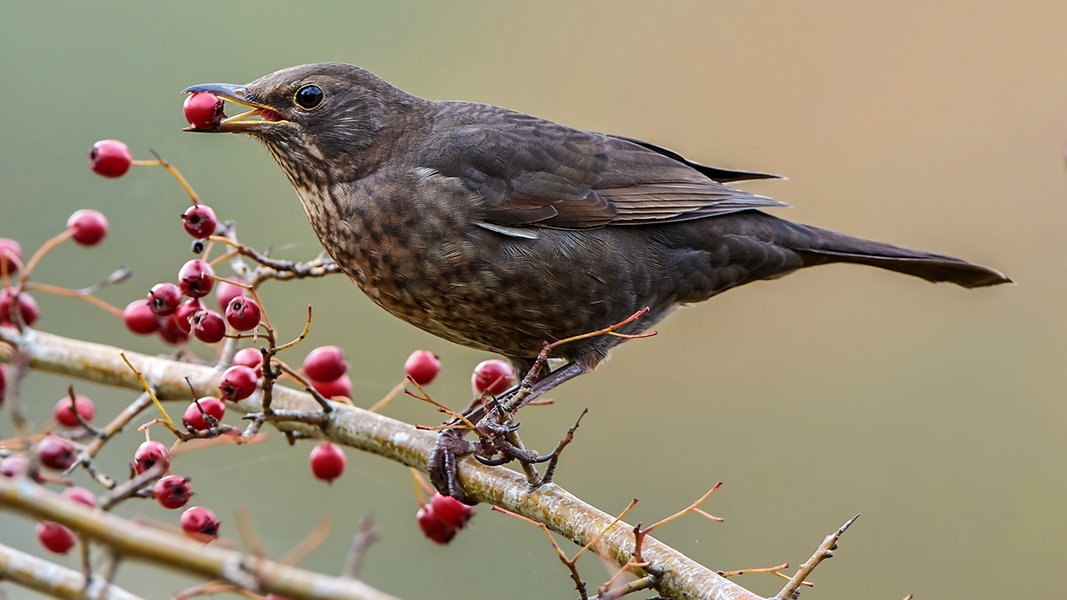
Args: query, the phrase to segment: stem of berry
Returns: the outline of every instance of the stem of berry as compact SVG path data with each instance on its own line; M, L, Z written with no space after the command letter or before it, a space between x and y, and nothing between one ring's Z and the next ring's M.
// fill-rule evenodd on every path
M199 204L198 196L192 187L176 167L164 159L159 153L154 150L149 150L156 158L156 160L136 160L132 161L132 165L137 166L158 166L167 170L178 182L188 194L193 205Z
M72 233L69 229L65 229L62 233L58 234L45 242L37 249L26 264L23 270L18 284L20 289L24 287L36 265L43 257L47 253L68 239L72 237Z
M173 421L165 410L148 383L140 372L133 365L126 356L124 352L120 352L120 356L131 371L136 377L143 388L157 408L171 431L177 433L178 430Z

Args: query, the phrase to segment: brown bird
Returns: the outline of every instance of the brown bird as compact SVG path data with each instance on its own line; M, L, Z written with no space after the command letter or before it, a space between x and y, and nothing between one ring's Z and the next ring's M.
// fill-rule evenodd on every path
M758 210L784 204L731 187L725 183L774 177L768 174L720 169L693 162L670 150L643 141L580 130L499 107L467 102L426 100L406 93L358 66L335 63L303 65L271 73L247 85L208 84L189 87L185 93L208 92L253 109L224 120L210 131L250 134L264 143L290 180L321 243L340 268L377 304L409 323L450 341L507 356L521 373L530 367L545 343L608 327L648 306L648 314L620 330L625 334L645 331L682 304L699 302L744 283L781 276L804 267L840 262L870 265L938 282L946 281L970 288L1010 282L1002 273L955 258L867 240L780 219ZM573 377L591 371L623 337L599 336L559 346L554 355L567 363L538 380L529 399ZM442 486L439 473L434 483L459 496L454 481Z

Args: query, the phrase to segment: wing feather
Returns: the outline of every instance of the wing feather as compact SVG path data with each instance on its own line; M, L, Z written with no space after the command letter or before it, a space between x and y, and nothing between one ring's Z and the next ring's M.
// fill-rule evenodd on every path
M444 176L459 178L465 187L484 201L484 223L508 228L539 227L578 229L622 225L641 225L692 220L757 208L784 206L781 202L733 188L713 178L718 177L726 181L774 177L767 174L719 169L693 162L672 151L645 142L574 129L523 114L491 106L462 103L441 103L435 142L420 155L420 167L432 169Z

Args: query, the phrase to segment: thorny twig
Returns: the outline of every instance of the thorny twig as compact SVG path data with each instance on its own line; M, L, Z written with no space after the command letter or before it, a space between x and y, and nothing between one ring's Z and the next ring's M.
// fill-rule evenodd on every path
M775 600L791 600L796 598L798 589L816 567L824 560L833 556L833 552L837 547L837 542L843 534L861 515L857 514L846 522L838 529L826 537L822 543L807 561L800 566L797 571L789 581L775 597Z
M548 528L544 524L500 507L492 506L493 511L502 513L535 525L545 534L560 560L568 570L570 576L582 600L588 600L586 584L578 572L576 564L581 555L598 543L602 536L623 519L628 512L634 508L638 501L635 497L622 512L606 527L575 553L573 557L568 557L555 540Z

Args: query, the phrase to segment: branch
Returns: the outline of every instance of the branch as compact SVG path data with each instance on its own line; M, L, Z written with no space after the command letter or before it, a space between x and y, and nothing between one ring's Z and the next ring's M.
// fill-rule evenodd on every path
M88 586L83 573L58 565L54 562L25 553L6 545L0 544L0 579L14 583L52 597L68 599L80 599L88 597L100 600L140 600L140 598L112 584L108 584L104 591L105 582L95 576Z
M627 564L634 550L633 527L586 503L554 483L531 490L522 475L504 468L483 466L471 457L460 459L460 480L471 497L506 509L542 523L558 533L582 546L599 535L598 548L619 566ZM323 437L340 444L370 452L424 471L435 442L435 433L419 430L409 424L345 404L332 403L334 410L324 414L317 424L271 421L279 430L314 437ZM29 329L21 333L0 327L0 341L21 347L32 368L140 391L142 387L119 356L119 348L62 337ZM667 597L749 600L761 598L651 537L643 539L642 555L661 576L657 590ZM222 372L209 367L127 352L126 357L146 379L161 400L188 401L190 384L198 395L213 394ZM273 389L272 407L278 411L318 411L318 405L307 393L276 385ZM237 405L240 410L256 413L260 408L257 394ZM196 552L216 551L196 545ZM6 359L0 346L0 360ZM72 510L66 502L63 510ZM222 578L216 572L208 576Z
M25 477L15 479L0 477L0 507L62 524L84 536L108 546L114 554L155 564L212 579L222 580L246 589L304 598L351 600L397 600L355 579L323 575L239 552L205 545L181 536L135 523L114 515L69 501Z
M837 543L846 530L861 516L857 514L843 524L840 528L828 535L808 560L800 566L795 574L774 598L774 600L790 600L797 597L799 588L814 569L824 560L834 556L833 551L837 549Z

